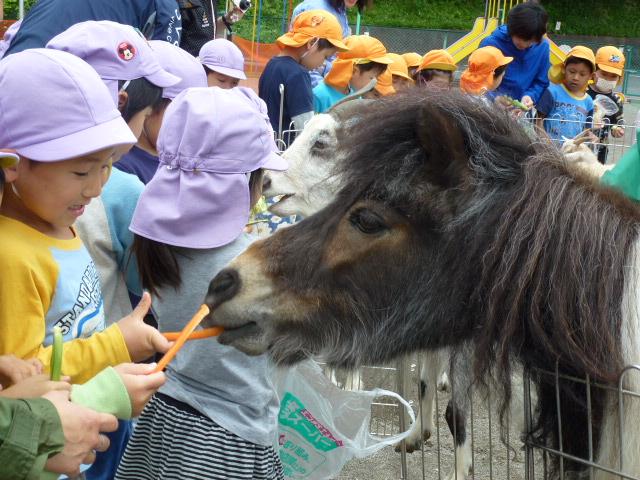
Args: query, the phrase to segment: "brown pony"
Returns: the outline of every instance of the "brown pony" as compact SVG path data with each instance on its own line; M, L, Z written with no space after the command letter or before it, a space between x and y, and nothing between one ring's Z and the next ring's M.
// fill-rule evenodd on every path
M339 173L345 185L332 204L302 222L252 246L212 281L206 301L214 310L207 322L228 328L219 340L252 354L268 351L275 361L286 364L320 353L333 365L352 368L367 362L385 362L412 351L445 347L472 352L475 380L501 389L503 414L511 397L511 374L516 364L530 373L539 393L532 439L576 457L588 458L587 388L576 383L562 381L560 394L561 426L558 418L554 382L538 369L549 370L604 383L615 383L623 365L640 361L637 243L640 212L628 199L570 170L558 152L545 145L533 143L511 119L477 101L460 96L412 92L374 105L355 131L342 132L347 155ZM622 446L618 443L617 398L595 387L589 393L596 459L611 468L619 468L618 453L622 448L624 472L640 475L640 433L637 428L625 428ZM630 422L640 419L638 401L623 404ZM630 380L626 387L639 390L637 383ZM602 471L595 478L608 478Z

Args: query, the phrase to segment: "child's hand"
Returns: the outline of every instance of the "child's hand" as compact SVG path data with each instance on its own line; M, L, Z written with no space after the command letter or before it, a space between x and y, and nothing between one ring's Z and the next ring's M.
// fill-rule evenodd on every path
M526 95L522 97L523 98L519 101L528 109L531 109L534 105L533 99L530 96Z
M66 377L65 381L56 382L51 380L48 374L39 374L27 378L6 389L0 390L0 396L13 399L23 398L27 399L40 397L50 392L59 390L68 391L71 389L71 385L68 381L70 378Z
M155 363L151 364L140 364L126 363L118 365L114 368L121 378L126 388L130 398L132 406L133 416L138 416L150 398L157 390L161 386L165 383L166 378L163 372L152 373L156 365Z
M624 126L616 125L611 128L611 135L615 138L620 138L624 136L625 132Z
M164 353L170 348L171 344L158 330L144 323L143 319L147 313L151 305L151 299L149 293L145 292L140 302L131 314L121 319L117 323L121 331L129 353L134 362L144 360L152 356L157 352Z
M22 360L14 355L10 354L0 356L0 385L6 387L19 382L29 377L42 373L43 369L42 363L37 359Z

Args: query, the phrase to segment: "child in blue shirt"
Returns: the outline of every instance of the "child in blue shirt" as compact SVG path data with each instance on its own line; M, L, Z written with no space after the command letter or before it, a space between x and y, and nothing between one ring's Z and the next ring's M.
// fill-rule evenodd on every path
M548 87L537 104L538 116L536 123L554 143L560 146L564 140L575 137L586 129L591 127L594 106L592 98L586 93L587 86L595 71L595 56L592 50L583 46L576 46L569 53L564 63L550 68L549 77L553 84Z
M342 41L342 29L336 18L329 13L321 10L309 10L296 17L291 30L277 39L277 44L281 50L280 55L272 58L267 64L259 80L259 95L267 105L269 119L274 131L280 133L284 130L288 130L292 121L296 130L301 130L313 114L313 94L308 71L318 67L328 58L339 50L347 51L348 47ZM280 85L285 89L281 95Z

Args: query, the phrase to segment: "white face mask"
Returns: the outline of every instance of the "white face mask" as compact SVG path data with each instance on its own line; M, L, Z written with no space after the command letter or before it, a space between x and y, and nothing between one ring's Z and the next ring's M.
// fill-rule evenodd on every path
M603 92L609 92L613 90L617 85L617 81L615 81L607 80L603 78L598 78L595 84L596 88L599 90Z
M314 47L318 44L319 40L317 37L308 47L308 49L304 52L302 54L299 59L299 63L301 63L304 58L313 51Z

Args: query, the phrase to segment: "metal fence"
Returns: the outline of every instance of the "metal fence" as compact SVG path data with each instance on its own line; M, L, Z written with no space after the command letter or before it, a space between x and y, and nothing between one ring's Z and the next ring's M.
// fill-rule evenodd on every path
M622 456L612 465L599 464L594 446L597 442L589 395L596 389L602 389L611 393L618 408L619 439L602 439L623 443L624 429L638 429L633 419L622 418L622 405L628 402L640 402L640 392L630 390L625 386L630 375L640 375L640 366L636 365L624 368L617 385L603 385L591 382L589 378L578 378L551 371L537 371L541 375L549 377L556 390L556 415L560 419L559 428L563 428L560 397L561 385L565 382L581 384L586 390L589 428L589 452L587 458L578 458L569 454L561 447L554 449L535 443L526 433L531 427L535 409L535 390L527 375L513 379L520 390L514 390L511 409L512 415L507 417L506 430L502 431L497 412L498 398L490 392L486 393L473 392L471 407L468 412L468 435L470 439L470 468L466 477L461 476L461 469L456 479L454 472L459 460L453 437L444 419L447 403L453 392L438 392L435 398L435 430L429 440L423 443L420 449L410 454L389 448L367 459L351 461L336 480L358 479L379 480L400 479L446 480L481 479L511 480L592 479L605 472L612 479L640 480L640 472L630 472L625 467ZM359 373L357 387L366 390L376 387L398 389L402 395L413 403L417 422L423 422L428 413L421 410L420 366L422 354L417 354L388 367L363 367ZM374 403L370 433L383 436L395 434L405 429L403 409L393 402ZM552 476L551 463L555 459L559 465L558 477ZM342 371L336 378L345 380L347 373ZM436 379L431 379L430 388L436 388ZM405 384L410 386L403 391Z

